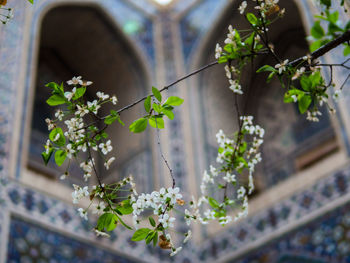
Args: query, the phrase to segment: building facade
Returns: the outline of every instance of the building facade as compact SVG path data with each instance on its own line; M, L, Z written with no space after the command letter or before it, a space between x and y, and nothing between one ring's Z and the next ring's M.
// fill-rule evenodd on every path
M243 112L254 115L257 121L266 131L266 139L262 150L263 160L256 172L256 190L250 200L249 217L224 227L213 225L209 227L193 226L194 237L175 258L170 258L167 251L130 241L131 232L118 227L109 239L97 238L92 231L95 223L93 217L88 221L81 219L71 199L72 183L79 184L82 180L78 173L65 181L58 180L62 171L52 165L46 167L42 164L40 154L47 135L44 119L53 112L44 104L48 95L44 85L50 81L63 82L78 74L94 82L86 95L91 96L99 90L118 95L120 108L149 93L152 86L161 87L213 61L215 44L224 39L229 23L236 27L245 27L245 22L237 10L240 1L216 0L175 0L164 6L152 0L36 0L33 6L23 0L14 0L7 5L14 8L16 17L0 29L0 262L213 262L231 262L312 263L350 262L350 92L346 83L341 99L335 106L337 113L330 116L325 108L320 123L308 123L293 105L283 104L283 94L277 81L265 84L264 76L253 74L253 69L244 73L243 86L248 88L240 103ZM173 169L178 185L182 191L197 196L203 172L215 159L215 134L220 127L229 135L235 128L232 94L227 87L223 66L218 65L176 85L166 94L180 96L186 101L176 112L175 120L166 122L166 129L161 131L162 147ZM110 133L118 160L109 174L102 175L106 183L132 173L142 192L148 192L170 184L170 179L159 154L154 132L148 131L141 135L131 135L126 128L116 128ZM306 39L318 7L310 0L280 0L281 6L286 8L286 17L271 29L271 39L281 57L297 58L308 52ZM121 117L128 125L142 114L142 107L136 107ZM343 61L342 50L338 49L323 58L328 63ZM338 85L344 82L348 72L335 69L333 79ZM272 62L263 57L256 62L255 68ZM350 18L343 10L338 10L344 23Z

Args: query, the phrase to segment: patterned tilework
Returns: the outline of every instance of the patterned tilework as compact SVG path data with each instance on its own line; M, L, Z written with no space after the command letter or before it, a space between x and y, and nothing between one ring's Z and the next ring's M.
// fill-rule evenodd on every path
M270 235L276 231L282 229L290 223L302 219L309 215L312 211L316 211L326 204L337 199L350 191L350 171L348 166L347 168L319 181L309 189L295 193L295 194L264 211L250 217L231 227L213 239L205 242L201 247L199 253L201 260L205 261L224 256L228 253L233 251L237 252L241 251L252 242Z
M40 243L46 244L45 233L49 233L57 244L72 242L78 247L84 247L85 251L94 246L90 243L96 241L109 247L116 253L128 254L147 262L156 262L155 254L158 259L160 254L163 258L167 255L152 248L147 248L141 243L130 242L131 232L121 227L113 233L110 240L97 238L92 230L95 225L95 221L86 221L80 218L77 211L77 208L33 190L22 186L18 183L3 177L0 182L0 208L2 212L0 214L0 244L8 244L10 250L13 249L14 240L18 234L13 227L18 226L23 230L17 230L26 232L33 228L40 233ZM7 232L1 227L8 214L15 214L17 218L27 218L33 221L33 226L24 222L12 225L10 230L12 231L9 237L14 239L12 241L7 239L8 237L2 234ZM69 238L59 233L63 231L75 237L69 242ZM79 243L78 241L74 241L77 237L85 243ZM50 231L44 228L40 230L45 225L50 227ZM3 258L0 252L0 263ZM83 245L89 243L91 245Z
M227 228L217 236L206 241L198 247L191 242L184 245L184 251L176 257L176 262L209 262L223 257L230 253L245 253L248 257L251 252L244 252L245 247L252 242L271 236L275 231L279 231L292 222L297 222L325 205L339 198L350 191L350 167L347 168L319 181L309 189L299 192L264 211L250 217L233 226ZM0 185L0 207L2 211L14 212L36 221L40 225L52 225L55 231L70 231L73 235L92 243L97 239L92 232L93 222L81 220L77 213L76 208L57 200L22 186L15 182L3 179ZM318 255L327 255L331 260L334 255L339 255L340 251L347 251L350 247L347 232L350 227L350 215L347 211L350 207L349 203L345 208L341 208L315 219L309 224L280 237L280 241L271 244L269 250L269 257L276 258L283 254L275 255L280 248L276 244L285 244L284 256L277 261L265 261L269 262L293 262L292 259L299 256L295 251L299 248L309 252L302 255L317 259ZM175 260L167 257L167 251L145 247L142 243L129 242L131 233L120 227L113 235L111 240L101 240L112 248L117 253L121 251L126 254L130 253L137 258L143 259L149 262L156 262L160 259L164 262ZM312 242L305 243L304 247L295 245L300 235L296 233L310 233ZM2 233L1 225L5 213L0 213L0 242L7 242ZM344 240L344 244L333 249L330 244L335 240L339 243ZM263 248L257 248L257 255L262 255ZM321 247L324 252L317 254ZM321 239L317 236L322 235L326 237ZM334 236L331 241L327 237ZM343 258L347 261L334 261L337 262L350 262ZM323 241L317 241L318 237ZM322 230L322 234L317 234ZM265 262L261 260L256 262Z
M20 262L63 262L89 263L100 262L116 262L125 263L138 262L138 261L125 258L86 243L68 237L32 223L27 222L17 217L12 217L10 225L10 236L8 245L7 262L11 263Z
M291 232L254 251L250 251L247 255L234 262L241 263L286 262L310 263L313 262L336 262L340 263L350 262L350 202L348 204L325 215L312 222L301 227L296 231Z
M17 95L15 91L18 87L16 85L16 80L19 76L21 65L21 59L23 52L22 46L21 44L23 40L24 32L23 24L26 16L25 13L25 8L28 3L24 1L13 1L7 5L15 9L14 18L6 25L0 24L0 44L1 42L0 51L0 99L0 171L8 169L8 158L10 149L11 137L11 129L13 129L13 120L15 115L17 104L13 103L15 100Z

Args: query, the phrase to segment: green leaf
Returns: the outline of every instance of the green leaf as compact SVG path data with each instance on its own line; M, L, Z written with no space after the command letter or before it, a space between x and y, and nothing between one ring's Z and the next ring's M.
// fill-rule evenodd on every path
M219 203L214 198L210 197L208 199L210 205L214 208L218 208L219 207Z
M258 20L256 16L252 13L247 13L247 14L246 16L248 21L254 26L258 24Z
M147 119L143 118L141 118L136 120L129 126L129 130L132 132L137 133L143 132L147 127L148 123L147 124Z
M53 148L50 148L49 152L47 154L46 151L42 152L41 154L44 161L45 165L47 165L51 157L53 152Z
M60 127L56 127L58 128L55 128L51 131L49 135L49 139L54 143L59 146L64 146L66 141L65 138L65 137L61 128ZM55 142L56 137L59 133L59 137Z
M331 22L330 24L329 22L328 29L328 35L333 35L337 32L343 32L343 29L341 28L336 24Z
M156 88L154 87L152 87L152 92L155 98L160 102L161 102L162 98L160 91Z
M174 113L170 110L164 109L163 107L162 112L163 113L171 120L175 119L174 118Z
M156 225L156 224L155 220L151 217L149 217L149 221L151 225L151 226L155 227Z
M321 74L318 70L317 72L312 73L314 74L309 75L309 79L311 82L311 87L313 88L321 85L323 81Z
M104 123L109 125L113 123L116 120L120 119L119 115L115 110L111 110L110 113L110 115L109 115L105 118ZM124 126L124 122L122 125Z
M149 233L146 238L146 244L148 244L152 241L154 236L155 236L156 232L157 231L153 231Z
M275 75L276 74L276 70L275 72L271 72L268 76L266 82L267 83L269 83Z
M300 79L300 83L303 90L307 91L311 91L310 90L312 86L312 83L309 77L310 76L303 75Z
M27 0L32 4L35 2L32 0Z
M62 95L63 96L59 95L55 94L56 95L53 95L46 101L48 105L53 106L62 105L60 104L65 104L67 102L66 98Z
M257 73L262 72L268 71L273 72L277 72L277 70L273 67L269 65L265 65L263 66L256 71Z
M162 117L158 117L152 116L152 117L148 119L150 120L148 120L150 125L155 128L163 129L164 127L164 119L163 121Z
M51 82L47 84L44 86L51 88L53 90L53 94L62 95L64 95L64 91L63 84L62 82L61 85L58 85L58 84L54 82Z
M127 215L132 213L133 211L133 209L130 203L130 200L128 199L123 201L116 207L123 215Z
M146 238L146 237L151 230L147 228L140 228L142 229L138 229L133 235L131 239L133 241L141 241Z
M327 15L328 21L329 21L334 24L336 24L338 20L339 16L339 12L337 11L336 11L332 13L328 13Z
M310 52L313 52L322 46L322 42L323 42L322 40L318 40L314 42L310 45Z
M72 96L72 100L76 100L83 96L84 95L86 91L86 87L80 87L82 88L77 88L75 93L73 97Z
M255 36L255 32L252 32L250 36L246 39L244 43L249 46L250 46L254 43L253 42Z
M103 231L105 228L107 231L111 231L114 230L117 225L117 223L116 219L117 219L114 214L110 213L104 213L104 214L100 216L97 222L97 228L99 231Z
M153 245L156 246L158 241L158 233L159 232L155 231L155 234L153 238Z
M66 158L67 154L68 153L64 150L58 150L57 152L56 150L55 157L55 161L58 166L61 166L64 162Z
M325 34L324 30L323 29L320 24L320 21L316 21L311 29L311 35L316 39L318 39L322 38Z
M144 103L144 107L146 111L147 112L149 113L151 109L151 96L149 96L145 99Z
M298 101L300 103L298 104L300 113L302 114L306 112L312 101L312 100L311 96L307 95L302 96Z
M344 48L343 53L343 55L346 56L350 55L350 45L348 45Z
M221 56L218 60L218 62L219 64L226 63L228 60L227 56Z
M162 108L159 104L155 103L154 104L153 102L152 107L157 113L161 113L162 109Z
M174 96L170 96L169 99L168 97L164 104L170 105L173 106L180 106L184 101L184 100L178 97Z

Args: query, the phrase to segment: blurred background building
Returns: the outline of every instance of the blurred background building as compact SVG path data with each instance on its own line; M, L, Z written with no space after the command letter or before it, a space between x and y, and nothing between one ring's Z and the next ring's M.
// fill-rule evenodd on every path
M58 180L63 171L53 165L44 166L40 154L47 137L47 129L44 119L53 115L53 111L45 104L49 90L43 86L50 81L63 82L79 75L95 83L88 88L88 96L92 97L100 90L118 96L121 107L150 92L152 85L160 88L186 74L213 61L215 44L225 38L228 24L243 29L247 24L237 10L241 1L211 0L36 0L33 6L24 0L12 0L7 5L14 8L15 16L8 24L0 27L0 262L228 262L307 263L350 262L350 103L349 84L344 87L343 97L336 106L337 114L330 116L326 108L319 123L310 123L300 116L295 105L283 104L283 92L277 80L265 85L265 75L255 75L253 69L245 71L243 83L245 95L239 103L243 113L255 115L256 121L266 129L265 143L262 150L263 160L256 173L256 190L250 200L250 212L247 218L224 228L214 225L209 227L193 226L194 240L184 245L183 251L171 259L166 251L130 241L131 232L118 227L109 239L96 238L93 232L94 222L81 219L71 199L72 183L84 184L80 171L73 172L67 181ZM166 129L161 131L162 147L173 169L179 187L190 196L200 194L199 187L203 171L215 160L216 147L215 134L220 127L229 135L236 127L232 93L228 88L223 66L218 65L181 83L167 93L185 98L185 104L177 110L175 120L166 123ZM153 131L148 131L140 135L130 134L127 127L118 127L110 131L117 161L109 173L102 174L106 183L133 173L140 191L149 192L171 184L166 168L160 158ZM311 0L280 0L281 6L286 8L286 17L271 28L271 39L281 57L296 58L308 52L306 37L312 25L316 7ZM141 105L122 115L122 119L128 124L143 114ZM323 59L328 63L344 61L341 50L337 50ZM347 72L335 70L333 80L339 85L346 79ZM274 62L262 57L255 63L255 68ZM349 16L339 9L343 21L349 21Z

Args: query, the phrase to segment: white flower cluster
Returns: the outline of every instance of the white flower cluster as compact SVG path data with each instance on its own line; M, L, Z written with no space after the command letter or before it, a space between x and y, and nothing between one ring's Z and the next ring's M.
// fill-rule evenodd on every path
M240 186L236 192L235 196L229 198L225 196L223 203L215 205L213 209L207 209L204 213L203 217L200 216L197 207L192 214L185 210L185 219L188 225L193 218L199 219L202 224L207 224L209 220L218 219L219 223L223 225L247 215L248 211L248 194L251 194L254 189L253 174L256 164L262 160L259 149L262 144L265 131L258 125L253 125L253 116L243 116L240 118L241 126L241 133L235 140L228 138L221 129L216 135L217 141L219 145L218 155L216 161L222 165L220 169L210 166L210 172L204 171L202 182L200 187L203 196L198 200L198 208L201 204L213 202L208 195L209 186L219 189L225 188L225 193L229 185L237 186L238 182L237 178L244 168L248 169L249 177L248 186ZM237 202L238 200L242 203L240 212L233 219L225 213L228 211L224 208ZM243 154L239 155L241 151L240 146L244 143L246 146ZM248 135L252 137L251 141L245 142L244 135ZM218 213L216 209L224 210L224 213ZM226 168L231 167L234 165L235 169Z
M319 122L319 118L316 116L320 116L323 114L320 111L316 109L311 109L313 110L309 110L307 111L307 115L306 119L313 122Z
M261 15L265 17L265 15L267 15L271 14L274 10L279 11L279 8L277 4L278 4L279 0L253 0L258 2L258 5L254 8L257 9L261 12ZM283 12L284 14L284 11Z
M159 216L158 221L162 224L163 228L173 227L173 223L175 220L175 218L170 216L167 212L167 210L172 209L177 202L177 200L181 200L182 196L178 187L174 188L170 187L166 189L162 187L159 192L154 190L151 194L145 194L143 193L136 198L133 198L131 201L133 202L132 206L133 210L133 221L136 228L137 228L139 223L138 216L144 211L149 208L153 209L154 214Z

